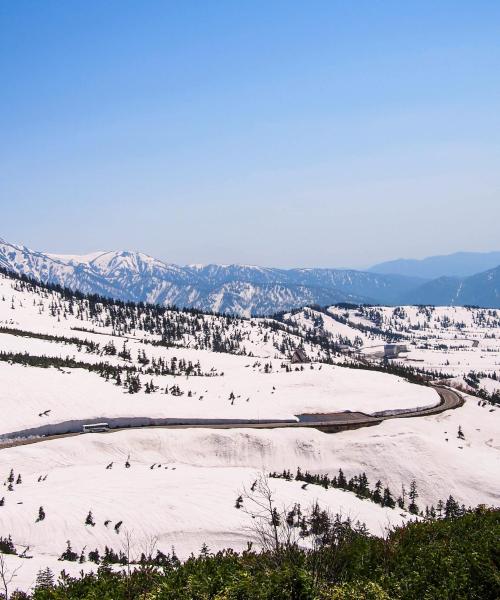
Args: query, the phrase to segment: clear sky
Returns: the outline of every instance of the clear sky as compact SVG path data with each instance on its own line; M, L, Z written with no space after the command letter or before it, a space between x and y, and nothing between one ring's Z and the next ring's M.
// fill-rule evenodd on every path
M45 251L79 253L102 249L138 249L170 262L233 262L279 266L366 266L380 260L468 250L500 250L500 1L488 1L334 1L163 1L91 0L66 2L17 0L0 2L0 237Z

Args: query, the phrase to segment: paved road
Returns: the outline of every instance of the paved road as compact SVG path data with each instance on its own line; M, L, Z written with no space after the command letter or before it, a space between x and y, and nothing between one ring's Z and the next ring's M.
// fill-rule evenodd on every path
M195 423L181 422L141 427L128 427L114 428L107 433L132 429L151 428L183 429L192 428L227 429L264 429L289 428L314 428L329 433L377 425L386 419L403 418L413 418L438 414L462 406L465 402L459 393L451 389L440 386L433 386L442 401L435 407L391 415L374 416L359 412L337 412L317 414L308 414L298 415L299 421L232 422L228 420L212 421L208 423L201 422ZM30 444L50 440L81 435L80 431L28 439L20 439L0 445L0 449L5 448Z

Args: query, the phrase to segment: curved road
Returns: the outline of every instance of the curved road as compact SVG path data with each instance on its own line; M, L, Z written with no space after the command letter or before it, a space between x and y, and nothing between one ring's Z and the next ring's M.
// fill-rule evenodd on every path
M452 409L458 408L464 404L464 399L459 393L452 389L437 385L433 387L440 396L440 403L434 407L411 410L400 414L373 416L360 412L337 412L318 414L308 414L298 415L298 421L288 421L234 422L226 420L210 420L210 422L200 422L194 423L183 421L160 425L150 425L131 427L119 427L111 429L106 433L112 433L125 430L145 428L162 428L175 429L198 428L221 429L239 429L243 428L256 429L271 429L289 427L314 428L327 433L334 433L340 431L377 425L386 419L403 418L411 418L434 415ZM36 443L49 440L81 435L80 431L33 438L17 439L2 445L0 440L0 449Z

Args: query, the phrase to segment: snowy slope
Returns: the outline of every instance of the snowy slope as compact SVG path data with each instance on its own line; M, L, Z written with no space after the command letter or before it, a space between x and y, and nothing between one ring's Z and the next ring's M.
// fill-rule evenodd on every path
M425 307L403 306L399 307L362 307L354 309L342 309L332 306L326 315L321 315L324 320L324 330L332 327L328 314L341 320L341 324L333 318L333 330L336 340L355 339L357 335L362 342L361 353L367 358L381 351L384 344L396 335L402 339L395 340L407 345L409 351L395 361L400 364L429 370L455 378L454 382L470 389L471 373L479 382L477 389L483 389L491 393L500 388L500 310L465 307ZM294 319L303 319L303 313L299 313ZM310 315L312 311L305 311L305 315Z
M14 492L5 492L6 504L1 509L2 526L20 546L29 544L37 562L23 561L19 583L29 585L39 565L58 565L53 561L63 550L68 538L76 551L107 545L122 550L128 531L134 541L133 554L139 554L155 536L161 549L168 551L173 545L181 558L199 550L204 541L213 550L225 547L242 548L253 538L248 515L234 508L235 498L253 482L261 471L295 467L333 474L341 467L348 476L366 471L372 484L379 478L396 493L414 478L418 483L419 505L423 507L451 494L461 503L498 505L500 501L498 482L499 469L498 420L471 401L462 408L436 417L385 422L379 427L328 435L312 430L288 430L266 431L146 430L88 435L2 450L1 455L5 477L11 467L22 476L22 484L14 486ZM305 508L316 501L331 510L364 522L374 534L381 535L387 527L400 523L409 517L403 511L384 508L343 491L310 486L304 491L299 483L271 479L277 506L290 506L299 501ZM90 509L95 517L96 527L84 526L84 519ZM42 523L35 522L39 505L44 507L47 517ZM455 438L459 424L464 428L465 442ZM121 519L124 526L117 535L112 526ZM125 470L124 464L129 456L131 467ZM71 569L72 565L63 563L58 568ZM47 475L46 481L38 482L38 477ZM112 522L106 527L103 522L108 519Z
M398 377L370 371L358 372L338 365L310 364L303 370L286 370L288 355L278 350L284 336L279 332L271 334L262 320L235 320L226 336L244 339L245 356L196 349L196 338L186 339L181 347L168 348L148 343L152 336L135 329L126 337L113 335L113 327L105 327L106 315L86 320L69 312L69 301L63 301L55 291L46 298L42 292L16 288L16 281L0 274L0 342L0 351L71 359L88 364L105 363L117 366L130 366L130 360L103 354L103 348L112 342L119 350L125 344L135 365L140 366L135 359L140 355L151 361L161 359L170 364L173 358L199 365L204 376L158 375L141 375L143 388L132 395L127 389L84 369L58 368L42 369L0 362L0 399L5 413L0 425L0 435L72 421L142 417L154 419L248 419L253 420L284 419L293 420L301 413L319 413L350 410L372 413L382 410L433 406L439 399L433 389L411 384ZM19 335L19 331L65 337L64 341L33 338L26 335ZM99 344L99 349L91 353L86 345L78 346L78 341ZM183 395L164 394L164 390L176 385ZM158 390L148 394L144 385L152 381ZM315 357L314 347L305 345L308 355ZM209 321L219 327L219 317L208 317ZM48 410L50 414L39 416Z
M32 358L75 359L81 367L44 368L0 361L0 434L71 420L93 420L101 417L292 418L298 413L343 410L371 411L432 404L436 400L434 391L381 372L345 368L344 363L356 361L356 353L329 353L319 342L351 343L350 349L383 345L392 334L402 335L411 350L401 363L448 369L458 379L481 365L489 375L500 365L499 316L493 311L452 307L431 309L413 307L346 309L332 307L329 312L303 310L285 315L281 323L268 319L243 319L98 303L21 282L0 273L0 353L28 353ZM11 534L18 547L29 545L33 560L7 559L21 567L16 584L28 589L41 565L73 572L81 565L56 562L69 538L75 551L111 546L122 550L128 532L133 537L133 553L140 553L154 536L165 553L174 545L181 558L198 550L205 541L212 550L230 546L241 550L252 537L249 515L234 507L237 496L262 472L300 468L333 476L341 467L348 477L365 471L372 487L379 478L396 495L413 480L417 481L420 509L452 494L460 503L499 505L500 455L498 409L471 396L463 407L431 417L387 420L378 426L328 435L312 429L246 430L182 429L143 429L77 436L0 449L0 483L4 483L12 468L22 483L0 487L6 505L0 507L1 535ZM323 507L363 522L377 535L409 518L405 511L388 509L344 491L271 479L277 506L310 505L317 499ZM100 364L136 369L143 386L136 393L83 367ZM156 360L171 365L172 359L200 365L200 375L171 374L151 375L145 372ZM289 366L289 351L300 344L315 362L302 368ZM105 353L111 342L119 352L125 346L128 357ZM96 520L95 527L85 526L84 521L90 509ZM36 523L39 506L45 507L46 519ZM152 379L156 390L146 394L145 384ZM164 393L177 386L184 394ZM119 533L113 529L118 521L124 521ZM461 426L465 439L456 437Z

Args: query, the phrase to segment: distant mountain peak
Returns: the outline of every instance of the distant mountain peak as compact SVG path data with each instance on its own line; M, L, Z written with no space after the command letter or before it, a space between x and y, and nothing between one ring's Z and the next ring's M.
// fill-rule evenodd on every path
M406 276L419 277L426 279L433 279L444 276L457 277L467 277L497 267L500 263L500 251L484 252L457 252L452 254L431 256L423 259L397 259L377 264L371 267L368 271L384 274L398 274Z

